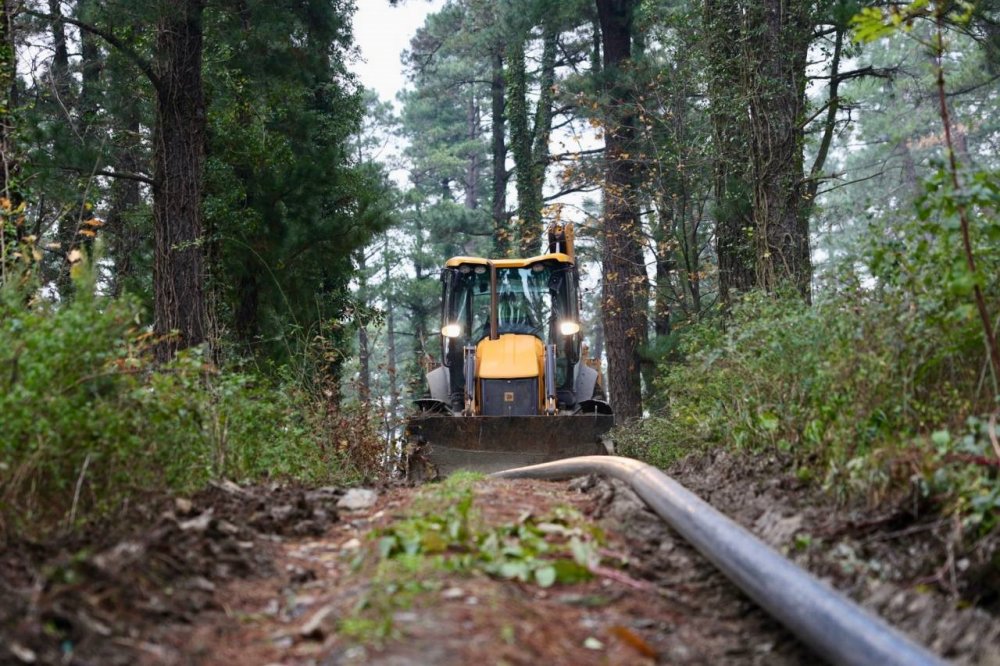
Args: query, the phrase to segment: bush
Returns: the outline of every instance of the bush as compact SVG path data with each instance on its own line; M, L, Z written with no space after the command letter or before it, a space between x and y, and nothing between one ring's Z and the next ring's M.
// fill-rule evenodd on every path
M242 480L295 479L319 484L343 475L342 457L328 441L327 419L310 395L294 384L245 373L218 371L198 348L180 354L172 363L158 367L151 364L152 336L140 328L138 307L129 300L94 297L91 289L79 288L73 301L61 305L41 302L26 306L22 295L10 290L0 293L0 490L0 537L12 530L75 521L113 511L137 496L163 490L189 492L220 476Z
M994 404L985 366L981 329L971 311L967 318L929 317L899 293L876 293L853 284L811 307L794 297L780 298L757 293L746 296L734 309L724 328L712 321L690 327L679 342L681 362L663 365L654 386L667 408L617 439L624 452L663 465L689 451L718 445L784 452L792 456L805 477L817 475L838 493L908 491L916 481L925 494L951 498L948 504L973 521L982 522L984 502L999 509L997 475L990 472L989 452L982 415L992 412ZM975 435L949 436L967 431L976 423Z

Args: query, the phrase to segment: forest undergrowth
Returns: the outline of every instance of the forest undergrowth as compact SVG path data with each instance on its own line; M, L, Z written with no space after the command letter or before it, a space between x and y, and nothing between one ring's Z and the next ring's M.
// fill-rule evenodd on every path
M995 306L1000 300L1000 224L996 212L1000 197L1000 180L995 170L976 164L954 141L945 69L952 43L945 33L948 20L967 25L973 6L957 17L944 4L917 2L888 12L867 8L851 19L856 41L867 44L894 34L915 43L931 57L934 82L927 86L938 116L943 154L928 160L929 174L914 183L916 197L909 206L893 199L869 200L864 233L834 254L815 281L815 303L807 303L793 294L750 292L737 299L724 317L705 317L679 329L657 367L652 417L621 436L623 451L666 466L688 452L718 446L779 453L791 461L800 480L818 483L840 500L866 499L870 505L906 503L915 514L940 514L956 522L947 550L968 548L1000 534L1000 446L996 423L1000 412L1000 353L997 346ZM922 19L927 30L912 29Z
M110 519L133 504L161 493L193 493L215 480L299 482L312 485L344 483L376 474L382 447L368 413L359 407L334 407L329 390L310 373L288 366L267 370L239 362L216 363L206 344L186 350L164 365L154 362L157 339L144 323L141 305L128 297L112 298L100 294L92 272L82 263L74 267L75 298L65 304L25 296L33 277L28 271L18 287L11 285L0 291L0 406L3 424L0 440L0 541L18 535L37 537L50 532L72 532L103 519ZM310 350L304 349L298 362L308 366Z
M967 309L951 310L948 296L933 306L927 296L916 301L904 290L889 294L868 289L853 279L810 307L797 298L782 299L758 293L745 296L724 323L709 319L686 329L654 384L658 405L643 422L618 434L620 452L666 467L687 454L719 446L756 453L772 452L790 461L799 479L819 485L842 501L867 501L871 506L904 502L922 512L958 518L969 546L986 535L997 535L1000 504L1000 450L997 445L996 378L991 374L977 320ZM996 302L996 282L988 291Z

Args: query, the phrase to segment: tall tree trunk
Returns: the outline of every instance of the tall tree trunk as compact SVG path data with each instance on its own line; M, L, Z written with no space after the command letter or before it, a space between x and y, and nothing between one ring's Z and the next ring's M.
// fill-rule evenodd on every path
M111 282L111 294L117 297L122 294L126 286L133 282L136 276L135 258L143 243L142 234L136 219L142 200L139 180L128 178L115 178L111 185L106 234L108 238L109 253L114 265ZM133 100L124 109L123 128L115 131L117 142L115 162L115 170L120 173L137 173L141 168L141 153L140 118L138 106Z
M480 154L478 150L473 150L467 159L464 189L464 207L469 210L475 210L479 208ZM466 112L467 138L474 145L480 134L479 130L480 122L480 112L478 100L474 90L469 93Z
M86 30L80 30L81 54L81 90L78 114L79 118L81 135L86 137L98 111L101 95L100 83L104 67L104 60L99 45L99 38ZM77 0L77 14L81 15L92 0Z
M59 115L64 115L67 123L77 128L77 121L72 110L74 106L71 96L71 81L69 73L69 60L64 23L59 0L48 0L49 12L52 17L49 22L53 46L53 55L49 70L49 75L51 86L51 98ZM67 257L76 244L76 236L79 229L80 211L76 207L61 210L57 222L56 238L63 257ZM64 260L59 263L54 282L61 300L68 300L73 292L69 260Z
M371 372L370 368L371 352L367 327L367 316L360 317L356 316L356 323L358 327L358 347L359 379L358 386L359 398L362 403L369 403L371 394ZM365 248L361 248L356 252L357 262L357 279L359 283L357 296L364 306L368 306L368 281Z
M14 46L14 18L13 14L14 0L3 0L0 6L0 195L4 200L0 210L0 286L8 281L9 259L13 249L23 236L23 224L14 211L20 200L16 182L18 163L15 157L13 139L14 123L13 112L18 103L16 81L16 52Z
M534 114L534 124L530 120L528 93L528 75L525 56L525 40L516 41L510 51L508 70L508 116L511 129L511 144L514 161L516 187L518 200L518 244L520 256L531 256L539 253L543 222L542 212L544 180L549 157L548 146L551 131L557 39L554 29L546 25L544 29L542 61L539 73L539 97Z
M69 98L70 87L69 72L69 59L65 33L65 25L62 17L60 0L48 0L49 12L54 18L50 22L53 44L53 57L50 70L54 94L67 112L71 106Z
M507 149L505 141L505 81L503 63L503 48L497 45L491 55L491 110L492 132L492 197L493 243L493 257L508 257L511 245L506 208L506 199L507 175L506 165Z
M739 4L730 0L705 0L703 15L706 37L702 42L707 63L709 108L713 131L715 180L714 187L719 294L722 305L728 305L737 293L748 291L755 286L756 276L753 240L755 233L751 201L750 166L747 157L749 153L750 129L747 114L747 101L743 93L743 73L740 66L740 32L741 10Z
M237 287L237 301L233 316L233 326L235 335L246 347L246 353L250 354L254 353L253 342L260 332L259 326L260 285L257 271L249 270L240 277Z
M366 324L362 323L358 328L359 356L359 384L358 386L359 398L362 403L366 403L370 402L371 392L371 374L370 365L371 353L368 333Z
M751 134L750 150L753 180L753 212L757 284L771 292L787 284L794 286L806 300L810 299L811 267L807 204L803 160L806 71L808 49L812 36L811 10L808 4L783 0L759 0L749 5L744 15L744 58L749 67L749 103Z
M808 180L805 184L805 215L810 215L815 205L815 201L823 176L823 172L835 132L840 103L839 92L839 86L841 81L840 66L844 39L846 27L837 26L834 38L834 47L830 67L830 75L827 98L826 113L822 134L816 156L810 170Z
M609 100L608 125L605 129L605 155L604 210L602 268L603 272L602 311L608 361L608 390L619 419L624 421L642 417L642 404L640 369L640 348L646 340L648 277L645 270L640 222L635 205L635 167L629 155L635 136L633 112L629 103L629 91L621 72L631 59L632 19L637 0L597 0L597 8L601 26L606 93Z
M557 41L557 33L547 21L543 28L543 48L539 82L539 97L535 110L535 117L532 133L532 150L530 170L531 176L531 203L535 217L533 224L525 230L522 236L522 248L523 256L529 256L541 252L540 241L544 224L542 209L544 205L544 190L545 178L549 160L549 144L551 132L553 111Z
M590 60L590 71L597 75L602 72L602 38L600 20L598 15L595 10L590 18L592 33L591 37Z
M525 57L525 36L518 36L509 44L507 64L507 103L506 107L510 133L511 151L514 163L514 173L517 198L517 241L520 256L530 256L531 230L540 225L540 211L534 200L532 152L532 139L529 121L528 100L528 84Z
M155 261L154 268L155 333L165 338L156 352L160 360L168 360L176 351L205 341L208 329L203 248L202 185L205 150L206 118L202 82L203 15L205 0L165 0L165 12L158 24L156 38L156 69L157 77L156 120L154 136L154 216Z
M389 255L389 236L386 232L383 247L383 263L384 276L383 280L386 290L387 367L389 386L389 411L390 417L395 423L400 397L397 367L395 312L396 302L391 273L391 263Z
M653 324L654 332L657 337L669 336L672 330L671 321L672 280L677 268L676 255L674 247L675 243L671 231L673 227L672 217L673 209L668 201L663 201L661 197L657 204L657 223L653 236L655 247L655 296L653 316Z

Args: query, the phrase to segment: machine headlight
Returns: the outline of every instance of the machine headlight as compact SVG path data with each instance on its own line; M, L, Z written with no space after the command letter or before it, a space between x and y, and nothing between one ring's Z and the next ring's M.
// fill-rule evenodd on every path
M441 328L441 335L448 338L458 338L461 334L461 326L458 324L448 324Z
M559 329L561 334L565 336L574 335L580 331L580 327L579 323L571 321L564 321L559 324Z

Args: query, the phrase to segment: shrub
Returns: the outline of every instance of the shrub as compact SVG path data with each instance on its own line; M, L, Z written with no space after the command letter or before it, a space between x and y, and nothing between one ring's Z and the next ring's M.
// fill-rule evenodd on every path
M13 529L61 524L111 512L142 494L164 490L188 492L219 476L249 481L267 478L325 482L344 474L343 458L329 442L327 418L310 395L296 385L253 374L217 370L199 349L187 350L168 365L156 367L150 362L152 335L140 328L138 307L131 300L96 297L92 289L78 288L76 297L63 305L41 302L25 305L23 294L4 290L0 304L0 537Z
M908 488L917 479L924 493L952 497L950 505L967 516L982 512L983 503L995 501L1000 484L991 472L982 426L973 446L969 437L949 437L948 432L968 432L969 423L981 424L994 407L990 384L984 380L984 353L979 324L971 313L966 319L928 317L899 293L879 293L859 287L856 282L811 307L798 299L749 294L734 309L724 328L712 321L690 327L679 343L680 362L663 365L654 386L667 407L618 439L622 451L663 465L692 450L718 445L785 452L803 469L803 476L817 475L838 493L877 493Z

